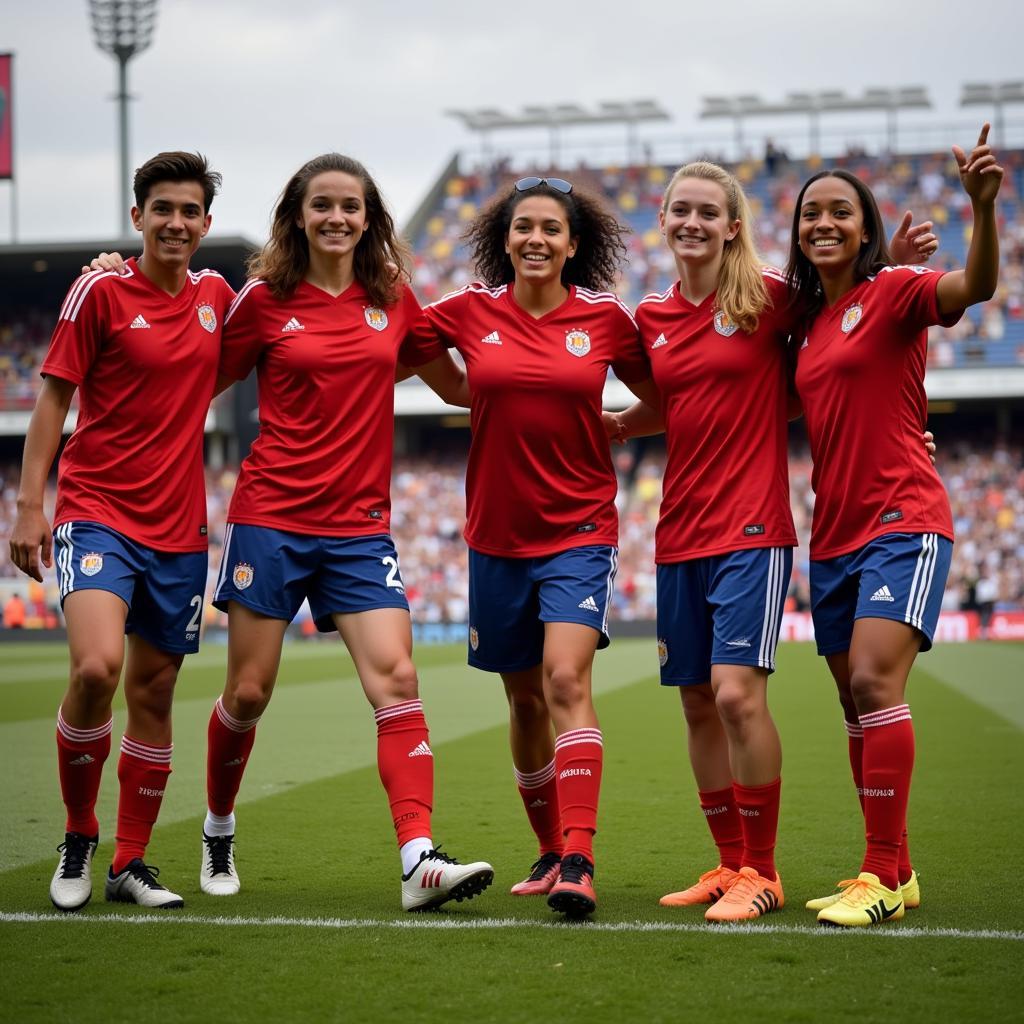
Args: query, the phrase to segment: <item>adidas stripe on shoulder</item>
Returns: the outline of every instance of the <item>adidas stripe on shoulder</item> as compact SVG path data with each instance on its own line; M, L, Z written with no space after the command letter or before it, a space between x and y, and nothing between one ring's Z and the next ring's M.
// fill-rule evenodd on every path
M636 326L632 311L626 306L618 296L610 292L600 292L578 286L576 286L576 297L584 302L594 305L609 304L615 306L626 315L635 328Z
M497 299L504 295L507 290L507 285L502 285L492 289L481 282L473 282L461 288L451 291L432 303L428 304L427 308L437 307L450 300L465 294L479 294L488 296L493 299Z
M676 285L674 285L660 293L649 293L642 298L638 304L638 309L645 304L660 304L670 300Z
M61 308L58 319L74 322L88 295L99 282L110 279L117 281L130 279L134 276L130 267L126 267L127 274L121 275L113 271L92 271L80 277L72 286Z
M264 279L254 278L247 281L231 303L225 316L225 324L229 321L236 310L247 295L259 286L267 285Z

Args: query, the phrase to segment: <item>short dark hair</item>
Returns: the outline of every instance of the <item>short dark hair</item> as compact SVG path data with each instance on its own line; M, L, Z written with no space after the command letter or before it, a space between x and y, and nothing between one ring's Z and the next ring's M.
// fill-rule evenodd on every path
M861 208L868 241L862 243L854 268L854 281L858 284L893 263L888 247L883 219L873 194L868 186L855 175L844 169L831 169L818 172L805 182L797 197L793 215L789 260L786 270L787 283L791 290L791 301L803 307L804 314L809 324L820 311L825 300L817 270L800 249L799 232L802 202L808 186L825 177L835 177L849 184L857 195Z
M208 214L214 197L220 189L222 178L220 173L210 170L206 157L201 154L178 151L170 151L157 154L136 170L133 182L133 188L136 206L141 211L154 185L160 182L184 182L193 181L200 185L204 194L204 212Z

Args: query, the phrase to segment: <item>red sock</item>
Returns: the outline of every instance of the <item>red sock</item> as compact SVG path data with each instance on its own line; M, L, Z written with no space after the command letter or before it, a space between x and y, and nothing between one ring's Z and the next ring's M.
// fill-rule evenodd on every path
M742 826L736 802L734 790L732 786L717 791L698 791L700 805L718 851L720 863L723 867L736 871L742 866L743 844Z
M860 716L860 723L864 729L863 785L867 847L861 870L876 874L884 886L896 890L899 885L899 848L903 837L914 758L914 736L909 707L905 704Z
M125 735L122 739L118 770L120 790L112 871L116 876L133 858L143 859L158 815L171 769L172 745L157 747L143 744Z
M218 816L227 816L233 812L235 802L249 756L255 741L256 727L260 717L246 721L236 719L225 710L220 697L216 702L208 724L207 780L208 807L211 813Z
M388 797L399 847L414 838L430 838L433 795L434 767L433 756L429 746L429 736L421 701L417 699L402 702L375 710L378 738L378 770Z
M596 831L598 803L603 761L603 743L601 731L597 727L569 730L557 737L555 743L556 786L564 838L563 855L582 854L593 864L593 837Z
M760 786L745 786L734 782L733 787L740 820L743 839L742 865L753 868L761 875L771 880L777 879L774 859L780 803L781 779L777 779L773 782Z
M59 709L56 735L61 795L66 808L66 832L77 832L89 837L97 835L99 830L95 809L100 784L103 765L109 754L111 743L112 718L104 725L90 729L79 729L67 724Z
M540 855L555 853L561 856L563 847L563 838L557 791L555 760L534 773L524 773L514 768L517 786L531 826L538 840Z
M855 724L846 722L850 764L861 807L863 814L864 808L863 783L863 757L864 731L859 723ZM912 865L909 854L908 836L905 824L899 849L898 868L899 879L901 883L909 881L912 873Z

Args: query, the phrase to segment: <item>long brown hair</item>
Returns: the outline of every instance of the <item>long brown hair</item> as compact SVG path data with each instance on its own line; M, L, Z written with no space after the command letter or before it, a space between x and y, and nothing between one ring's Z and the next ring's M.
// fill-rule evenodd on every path
M716 293L716 304L745 334L753 333L757 328L760 314L769 306L770 302L762 271L762 262L753 239L753 222L749 204L736 177L715 163L698 161L683 166L675 172L664 193L661 209L663 214L667 211L673 189L681 180L692 178L711 181L720 186L726 197L727 216L730 222L739 221L739 229L735 237L725 243Z
M408 279L407 263L409 252L407 245L398 236L392 216L373 178L360 162L338 153L327 153L308 161L291 177L281 194L273 215L270 238L264 247L249 258L247 268L249 276L263 279L276 299L288 298L305 276L310 262L308 240L297 222L309 184L318 174L335 171L347 174L361 181L366 209L367 227L354 252L354 277L363 286L374 306L389 306L399 299L402 283Z

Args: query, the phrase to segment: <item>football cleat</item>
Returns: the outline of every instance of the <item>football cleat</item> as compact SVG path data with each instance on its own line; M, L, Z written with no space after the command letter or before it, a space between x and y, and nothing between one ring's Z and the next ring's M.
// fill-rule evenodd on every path
M703 874L694 885L682 891L664 895L659 901L660 905L668 907L678 907L705 904L713 904L723 896L733 882L738 876L738 872L720 865L714 869Z
M201 890L209 895L218 896L234 895L240 890L240 880L234 864L234 835L211 837L203 833L203 849L200 879Z
M493 868L487 862L477 862L462 864L435 848L423 853L418 864L406 875L402 875L402 908L407 911L416 911L434 909L453 899L457 902L471 898L483 892L493 881Z
M903 918L905 909L901 889L890 890L882 885L876 875L868 872L861 872L857 879L845 888L839 899L818 913L817 919L821 924L839 927L863 927Z
M171 909L184 907L184 901L182 897L172 892L156 881L160 869L144 864L140 858L133 858L116 877L111 868L108 873L105 885L105 900L113 902L124 902L157 909Z
M752 867L742 867L724 895L705 911L705 920L714 923L721 923L747 921L782 908L784 904L784 894L778 874L774 880L761 875Z
M542 855L531 867L531 873L527 878L513 886L509 892L513 895L527 896L534 895L544 895L548 894L557 880L560 872L561 860L560 853L549 852Z
M814 911L819 911L831 906L840 900L847 888L848 888L856 883L857 879L846 879L837 883L835 892L826 896L809 900L805 904L806 909Z
M582 854L572 854L562 857L558 879L552 887L547 902L549 907L556 912L564 913L568 917L581 918L594 912L596 908L596 896L593 884L594 865Z
M920 907L921 899L919 880L916 871L912 870L911 875L908 881L901 884L901 891L905 908L908 909L916 909Z
M70 912L79 910L89 902L92 893L91 862L98 844L98 836L89 837L77 832L67 832L63 843L56 848L62 855L48 890L52 902L58 909Z

